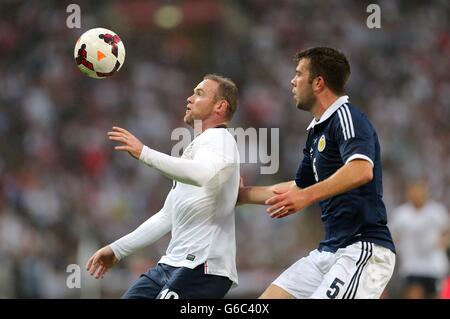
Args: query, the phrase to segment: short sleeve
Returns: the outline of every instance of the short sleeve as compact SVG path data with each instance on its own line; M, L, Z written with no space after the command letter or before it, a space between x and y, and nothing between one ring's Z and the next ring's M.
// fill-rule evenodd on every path
M375 133L371 124L365 115L348 107L349 105L345 104L336 111L337 115L334 121L334 135L339 147L340 154L344 163L347 163L355 159L363 159L369 161L373 168L375 159L375 147L376 149Z

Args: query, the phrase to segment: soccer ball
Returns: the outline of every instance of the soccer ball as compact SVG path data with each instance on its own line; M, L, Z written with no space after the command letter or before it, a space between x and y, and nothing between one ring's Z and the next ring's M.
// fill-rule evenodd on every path
M90 77L98 79L102 79L111 76L121 68L125 59L125 48L123 43L118 35L112 31L104 28L95 28L87 31L77 40L74 51L74 58L79 69L84 73Z

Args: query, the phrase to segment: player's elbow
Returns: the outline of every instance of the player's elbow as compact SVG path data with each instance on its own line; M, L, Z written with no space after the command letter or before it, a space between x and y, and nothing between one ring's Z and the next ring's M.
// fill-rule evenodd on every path
M188 181L185 183L190 184L199 187L203 187L207 184L216 176L217 172L215 168L211 165L203 164L202 167L197 167L199 168L194 169L186 175Z
M361 172L360 179L361 186L362 185L366 184L373 180L373 170L371 166L366 168Z
M199 176L194 176L196 177L189 179L191 180L187 183L198 187L203 187L210 181L213 176L211 176L207 174L202 174Z
M363 160L354 160L349 163L350 164L353 170L353 174L351 174L355 177L353 179L357 187L361 186L368 183L373 180L373 168L371 163L367 161Z
M181 182L187 184L192 185L198 187L203 187L206 183L203 179L193 178L189 178L187 179L181 180Z
M199 187L204 187L206 184L207 183L203 180L194 180L190 183L194 186Z

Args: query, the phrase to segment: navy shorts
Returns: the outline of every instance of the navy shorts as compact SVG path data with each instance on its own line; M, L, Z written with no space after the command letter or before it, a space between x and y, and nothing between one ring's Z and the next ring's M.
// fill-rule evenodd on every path
M434 296L438 291L438 289L439 279L437 278L426 276L417 276L411 275L406 277L406 285L420 285L426 294L428 295L427 298L432 298L428 296Z
M136 282L128 289L122 297L122 299L222 299L231 287L232 281L228 278L223 276L204 274L204 263L193 269L182 267L174 267L164 264L159 264L140 276Z

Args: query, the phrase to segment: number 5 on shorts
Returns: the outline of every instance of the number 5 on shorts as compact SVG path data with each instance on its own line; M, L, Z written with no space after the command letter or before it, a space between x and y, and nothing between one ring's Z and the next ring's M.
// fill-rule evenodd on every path
M343 281L336 277L330 286L331 287L327 290L326 295L331 299L335 299L336 297L339 293L341 287L337 286L339 285L343 285L344 283Z

